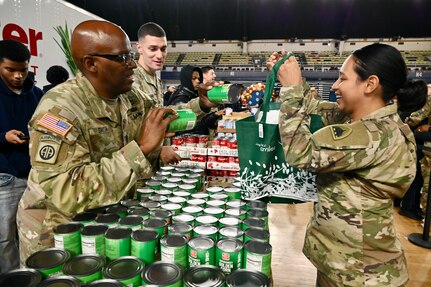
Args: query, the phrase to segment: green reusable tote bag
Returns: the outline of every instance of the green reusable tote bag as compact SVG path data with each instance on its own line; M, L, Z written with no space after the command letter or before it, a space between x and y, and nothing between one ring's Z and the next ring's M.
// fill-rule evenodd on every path
M261 115L257 117L252 116L239 121L236 124L237 139L240 170L241 197L246 200L261 198L273 202L317 201L315 182L315 174L304 170L300 170L292 167L286 162L281 142L278 124L267 124L266 119L277 73L280 66L291 54L286 56L274 66L267 78L264 94L264 100L260 111ZM320 116L312 115L312 121L309 127L321 127L321 121Z

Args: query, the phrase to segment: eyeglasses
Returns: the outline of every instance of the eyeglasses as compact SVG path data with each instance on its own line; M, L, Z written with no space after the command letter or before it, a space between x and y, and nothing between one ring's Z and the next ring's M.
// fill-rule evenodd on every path
M130 53L121 54L117 55L113 54L90 54L90 56L101 57L114 61L122 63L126 65L126 66L130 66L135 57L135 53L134 52L130 52Z

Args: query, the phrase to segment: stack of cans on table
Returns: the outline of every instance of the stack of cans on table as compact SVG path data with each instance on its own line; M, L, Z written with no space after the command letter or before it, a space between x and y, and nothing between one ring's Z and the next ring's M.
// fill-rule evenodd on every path
M182 173L175 169L165 168L158 176L147 181L145 186L138 193L138 199L125 200L114 206L107 207L94 213L87 212L74 217L74 221L54 227L55 247L34 253L26 262L28 269L21 269L34 277L40 276L41 286L61 286L52 284L61 282L62 286L198 286L237 286L247 281L247 286L269 286L272 247L269 243L268 214L265 203L261 201L241 201L240 196L240 189L233 186L228 187L212 186L204 192L199 191L200 180L193 176L193 182L188 182L190 174L201 176L202 170L186 170ZM171 175L161 174L169 170Z

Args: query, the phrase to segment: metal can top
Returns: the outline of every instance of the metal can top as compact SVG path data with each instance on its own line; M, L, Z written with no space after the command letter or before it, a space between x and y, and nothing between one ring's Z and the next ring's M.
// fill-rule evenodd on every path
M168 198L167 196L162 195L158 194L154 194L154 195L149 196L149 198L151 201L160 202L166 202Z
M188 238L185 236L181 234L169 234L165 235L161 238L160 243L161 245L169 247L178 247L186 245L188 241Z
M142 224L143 219L141 216L137 215L129 215L125 217L120 219L119 222L120 225L133 226L139 225Z
M200 215L202 216L198 216L195 218L196 222L198 222L202 224L214 224L218 222L218 218L212 215Z
M199 225L194 227L194 231L196 234L203 235L210 235L214 234L218 232L218 228L216 226L209 224L202 224L204 225Z
M151 210L155 209L160 208L161 204L160 202L152 201L148 201L144 202L141 202L140 204L141 206L149 209L150 210Z
M175 263L161 262L159 261L147 266L142 274L142 278L145 284L151 284L165 286L173 285L175 283L181 280L183 276L183 268L179 265Z
M264 227L265 225L265 221L263 219L255 217L249 217L251 218L247 218L243 221L243 225L244 224L250 227Z
M97 280L85 286L89 287L124 287L124 285L115 280L111 279L100 279L102 280Z
M173 182L165 182L167 183L163 183L162 186L164 188L169 189L173 189L178 187L178 184ZM174 179L172 178L168 178L168 181ZM180 179L179 179L180 181L182 180Z
M59 286L66 287L79 287L81 286L81 282L77 279L71 276L58 276L54 277L51 277L44 280L38 285L36 286L41 287L55 287Z
M147 187L142 187L144 188L139 188L138 187L137 192L144 194L151 194L155 192L155 190Z
M210 193L216 193L221 192L223 191L223 187L219 186L209 186L211 187L207 187L206 191Z
M140 216L149 214L149 209L141 206L137 207L136 207L128 209L128 214L131 215L140 215Z
M235 226L224 226L226 227L222 227L219 231L220 234L226 237L234 237L232 238L240 237L244 235L244 231L241 229Z
M246 236L250 237L253 241L254 239L261 240L268 240L270 236L270 235L269 231L262 228L248 228L245 232Z
M106 231L105 236L106 239L123 239L128 237L131 235L132 231L131 229L123 227L113 227L111 228L110 228Z
M172 233L177 233L182 234L187 233L193 230L193 227L189 224L182 222L176 222L178 223L171 224L168 228L169 232Z
M144 262L140 259L136 257L132 256L122 256L124 257L119 257L110 261L103 270L103 276L108 279L123 280L127 279L132 278L139 274L143 271L144 267Z
M28 268L21 269L14 269L0 275L0 286L15 287L34 287L42 281L41 273L34 269Z
M167 222L165 220L158 218L151 218L143 221L143 226L147 228L159 228L167 226Z
M186 202L187 200L186 198L175 196L171 197L168 200L169 202L181 204Z
M127 208L139 206L140 202L139 200L135 199L125 199L127 200L123 200L119 203L123 206L127 207Z
M247 213L249 217L256 217L260 218L264 217L268 217L269 213L267 210L257 209L250 209Z
M177 191L173 191L172 193L174 196L186 198L190 197L191 193L183 190L179 190Z
M167 204L162 204L161 207L163 210L168 211L172 214L172 212L174 212L180 210L181 210L182 207L181 204L175 203L165 203Z
M164 219L172 216L172 212L168 210L162 209L158 209L154 210L149 211L150 217L155 218L160 218Z
M167 196L167 197L171 195L172 193L172 191L168 189L162 189L158 190L155 190L155 193L159 195Z
M248 201L247 204L246 204L249 209L265 209L265 211L267 207L267 203L264 202L259 200L251 200L253 201Z
M212 206L217 207L224 206L226 202L227 201L216 199L218 200L216 200L212 199L214 200L209 200L206 202L207 206Z
M225 213L231 216L235 216L237 217L243 215L245 215L247 211L241 208L230 208L225 210Z
M213 193L215 194L211 194L210 197L213 200L221 200L226 201L228 197L229 196L225 193Z
M203 211L203 208L197 205L191 205L187 206L181 209L185 213L198 213Z
M230 216L226 216L219 219L219 223L223 224L224 225L233 226L241 224L242 220L237 217Z
M181 213L183 214L179 214L172 217L172 220L175 222L183 222L185 223L190 222L195 220L195 217L191 214Z
M227 187L223 190L226 192L241 192L241 189L237 187Z
M132 240L139 242L150 242L156 240L158 237L158 232L153 230L147 230L139 229L134 231L133 231L131 236Z
M200 265L191 268L185 272L183 280L185 287L200 287L204 286L219 287L224 286L225 280L226 278L224 272L220 268L210 265Z
M64 234L73 233L81 230L83 226L81 223L77 222L67 222L69 223L64 223L56 226L53 230L55 234Z
M106 207L106 212L109 213L121 214L122 213L127 213L127 207L119 205L113 205L115 206L111 206L107 208Z
M229 287L270 287L270 281L268 277L264 274L258 271L255 271L243 269L238 269L229 274L226 279L226 286Z
M65 263L62 270L65 275L76 276L87 276L95 273L102 270L106 262L106 257L96 254L85 254L83 255L78 255L72 258Z
M202 192L198 192L191 195L191 196L196 199L207 199L209 198L209 194L207 193Z
M68 251L64 249L54 248L49 248L47 249L41 250L34 253L29 257L28 257L26 261L26 267L31 268L38 270L48 270L60 265L64 264L72 255Z
M107 231L108 227L108 226L101 224L89 224L82 229L81 234L81 235L88 236L94 236L103 234Z
M215 207L211 206L212 207L208 207L203 210L204 212L204 213L212 215L216 214L220 214L224 212L224 209L223 209L219 207Z
M146 186L160 186L161 182L160 181L150 180L148 181L146 181Z
M215 246L215 243L213 239L209 237L203 236L196 236L198 237L194 237L189 240L188 244L190 247L190 248L198 250L206 250L210 249Z
M205 199L198 198L194 198L187 201L187 202L189 206L195 205L199 205L197 206L205 204L206 200L205 202Z
M243 247L243 245L241 241L235 238L225 237L227 238L220 239L217 243L216 245L218 249L223 251L226 252L236 252L240 251Z
M227 202L226 201L226 205L232 208L240 208L246 205L247 204L243 201L239 199L234 199L232 200L231 200Z
M96 222L99 223L104 224L117 223L120 218L121 217L117 214L113 213L109 214L104 214L100 215L96 218Z
M175 167L173 166L161 166L160 169L164 171L171 171L175 170Z
M86 222L94 220L97 216L97 214L92 212L82 212L84 213L79 213L75 215L72 219L72 221L77 222Z
M272 246L267 242L255 240L250 240L245 243L245 249L249 252L259 254L268 254L272 252Z

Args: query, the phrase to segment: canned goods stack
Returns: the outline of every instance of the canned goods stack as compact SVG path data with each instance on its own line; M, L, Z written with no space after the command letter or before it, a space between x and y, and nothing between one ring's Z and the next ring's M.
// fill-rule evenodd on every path
M93 286L105 286L99 284L117 282L129 286L153 285L172 286L235 286L236 282L249 278L266 287L271 271L271 256L272 248L269 242L268 213L265 202L259 201L241 201L239 188L232 186L227 187L215 186L208 187L205 192L196 192L196 186L184 188L177 184L170 190L162 189L162 183L155 184L155 179L151 179L149 184L141 194L141 200L125 200L116 205L97 210L96 216L80 215L74 218L83 221L65 223L55 227L55 247L37 252L28 258L25 267L37 271L42 279L52 280L53 275L63 277L63 280L73 280ZM189 171L166 167L161 171L174 173L175 177L184 178ZM164 202L151 201L150 197ZM205 283L205 277L209 285L198 285Z

